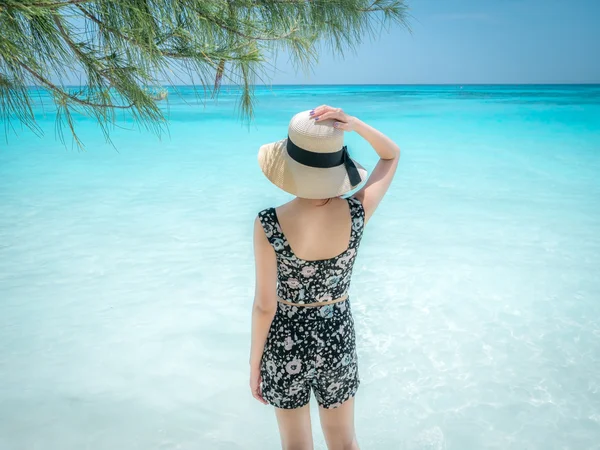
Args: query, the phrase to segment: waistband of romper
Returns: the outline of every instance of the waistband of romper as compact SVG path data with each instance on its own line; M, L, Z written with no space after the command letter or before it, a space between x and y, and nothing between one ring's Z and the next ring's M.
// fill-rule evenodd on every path
M345 296L343 300L331 303L319 302L319 304L312 307L303 307L302 304L278 302L278 316L287 321L336 320L334 319L345 320L351 312L351 304L349 296Z
M347 300L349 296L347 292L338 298L332 300L307 303L292 302L278 297L278 301L281 303L292 306L312 308L310 307L319 307L332 304L338 303Z

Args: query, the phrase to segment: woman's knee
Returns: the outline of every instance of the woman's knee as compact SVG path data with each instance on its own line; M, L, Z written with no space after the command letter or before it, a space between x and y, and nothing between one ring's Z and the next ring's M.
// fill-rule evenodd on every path
M300 440L290 440L290 442L284 442L282 439L282 450L313 450L313 446L312 439L308 440L309 439L302 439Z
M335 435L330 433L328 439L326 439L328 447L328 450L358 450L358 445L355 438L352 437Z

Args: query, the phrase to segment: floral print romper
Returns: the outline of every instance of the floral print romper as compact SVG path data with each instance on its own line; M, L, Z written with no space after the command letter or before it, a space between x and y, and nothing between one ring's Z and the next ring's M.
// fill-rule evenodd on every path
M343 301L328 305L306 307L289 305L278 302L277 311L271 324L265 345L261 365L262 387L263 398L270 404L280 408L290 409L303 406L309 402L311 387L319 404L325 408L336 408L355 394L360 383L358 370L354 323L351 311L349 298ZM300 304L305 304L336 299L348 292L353 267L364 226L364 210L360 201L352 196L348 200L352 221L351 236L347 250L332 259L308 261L300 259L294 254L283 233L274 208L270 208L260 211L258 215L266 235L276 254L278 275L277 294L281 299Z

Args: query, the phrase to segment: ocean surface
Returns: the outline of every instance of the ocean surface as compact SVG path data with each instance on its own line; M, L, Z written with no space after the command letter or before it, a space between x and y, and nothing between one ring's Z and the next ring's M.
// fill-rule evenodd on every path
M217 100L199 101L187 87L162 104L171 122L161 140L123 118L108 145L93 120L76 117L76 127L86 147L82 152L56 139L54 105L43 95L35 101L42 137L17 127L17 134L0 129L0 450L269 450L280 446L274 411L252 399L248 386L250 315L254 291L252 228L257 211L292 199L264 179L256 161L260 144L284 138L292 114L324 103L341 107L394 138L402 149L401 163L389 192L366 229L355 268L351 291L362 383L356 398L357 441L363 450L600 449L600 86L277 86L256 89L256 114L249 126L239 119L237 93L226 87ZM351 155L371 170L378 159L374 151L356 134L346 135ZM313 396L312 414L315 449L326 449Z

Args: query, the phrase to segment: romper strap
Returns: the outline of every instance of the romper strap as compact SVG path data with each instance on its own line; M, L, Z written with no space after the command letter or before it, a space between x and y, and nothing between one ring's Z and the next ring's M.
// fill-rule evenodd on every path
M281 252L287 243L281 229L276 217L274 208L266 208L258 213L258 217L260 221L266 236L269 242L273 247L276 252Z
M365 214L363 206L361 202L355 197L348 197L347 200L349 204L352 220L351 238L350 247L354 248L358 246L362 237L364 226L364 222Z

